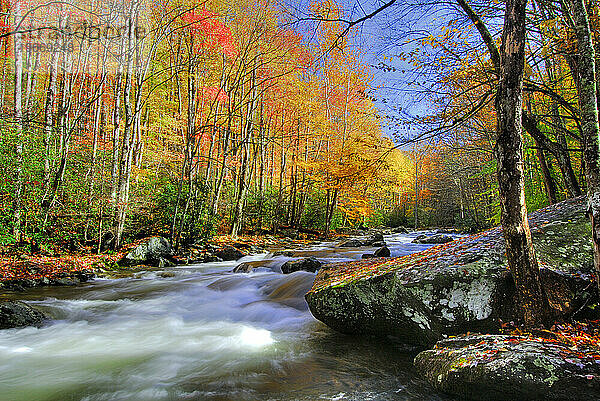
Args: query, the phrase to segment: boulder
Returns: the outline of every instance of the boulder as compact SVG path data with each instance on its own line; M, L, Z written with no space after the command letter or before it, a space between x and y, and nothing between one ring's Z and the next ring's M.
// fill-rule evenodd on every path
M244 262L235 267L232 271L234 273L248 273L252 272L255 267L255 266L247 262Z
M415 357L415 367L435 389L458 396L462 399L485 400L573 400L597 399L600 394L600 359L595 359L600 350L589 350L575 349L571 346L531 338L499 335L471 335L466 337L449 339L438 342L435 349L422 352Z
M235 261L240 259L246 255L238 249L231 246L225 246L215 252L215 256L219 258L224 261Z
M392 233L397 234L407 234L410 232L404 227L400 226L393 229L392 228Z
M416 238L416 239L412 241L413 243L424 244L444 244L450 242L454 240L451 236L444 234L439 233L429 236L421 235Z
M461 233L460 230L459 230L455 228L440 228L442 229L437 229L435 232L435 234L459 234Z
M377 257L373 254L362 254L361 259L369 259Z
M162 237L152 237L136 247L124 256L118 263L119 265L124 266L148 265L152 266L161 267L175 266L172 260L172 250L171 245L168 240Z
M351 239L344 241L337 246L339 247L360 247L364 246L363 241L358 239Z
M0 329L5 329L31 326L40 327L47 318L43 313L32 307L20 301L0 301Z
M378 232L373 232L363 241L363 245L368 246L378 246L375 244L384 243L384 238L382 233Z
M316 272L318 270L322 267L322 263L314 257L309 257L298 260L292 261L288 261L281 266L281 269L284 274L289 274L298 271Z
M289 250L285 249L287 250L280 250L273 253L273 257L279 256L292 257L295 255L295 251L293 250Z
M375 251L374 254L375 257L390 257L391 255L390 249L386 246L383 246Z
M448 335L453 335L469 331L493 331L499 328L498 318L508 322L516 318L517 303L513 281L507 268L504 243L501 228L496 229L433 247L421 252L396 258L366 260L333 264L318 273L311 291L305 296L312 314L319 320L336 330L345 333L391 335L406 343L425 345L432 344ZM585 200L581 197L557 204L531 214L530 221L536 254L542 267L543 286L558 317L588 311L587 305L593 305L597 300L596 286L591 281L593 266L590 225L585 215Z

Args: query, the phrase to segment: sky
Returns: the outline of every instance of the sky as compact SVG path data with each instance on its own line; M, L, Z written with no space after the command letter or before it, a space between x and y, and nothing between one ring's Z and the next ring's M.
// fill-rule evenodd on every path
M427 114L431 107L429 102L419 98L417 93L410 84L415 81L412 66L396 57L402 51L410 51L415 47L415 43L403 44L409 37L403 32L412 31L424 32L437 25L432 23L433 15L427 16L412 14L408 11L408 1L402 0L358 26L357 33L352 36L351 43L356 46L366 50L364 62L371 66L374 78L372 95L381 116L390 118L385 119L382 127L385 133L397 142L404 138L413 136L414 132L405 125L400 124L399 120L408 120L414 116ZM344 9L349 20L356 20L376 10L388 0L337 0L338 4ZM289 11L298 15L304 15L310 4L310 0L282 0ZM395 69L392 70L380 68L384 65Z

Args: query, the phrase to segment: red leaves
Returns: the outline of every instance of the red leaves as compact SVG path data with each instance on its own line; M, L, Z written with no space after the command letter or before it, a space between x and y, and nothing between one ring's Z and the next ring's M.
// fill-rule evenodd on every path
M203 46L210 49L219 48L229 59L237 57L238 53L231 30L225 24L219 20L219 15L202 7L198 12L193 11L183 14L181 18L193 35L203 38Z
M214 86L209 86L211 87L206 87L202 88L202 95L205 100L211 103L216 101L218 103L227 103L229 100L229 96L222 88Z

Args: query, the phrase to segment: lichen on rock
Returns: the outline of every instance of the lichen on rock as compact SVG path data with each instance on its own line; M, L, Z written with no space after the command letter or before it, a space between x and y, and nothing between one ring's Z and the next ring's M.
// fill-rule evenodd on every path
M434 349L421 352L415 359L415 367L435 389L458 396L462 399L485 400L518 400L523 399L560 400L597 399L600 392L600 355L595 352L582 352L560 343L541 339L518 336L494 335L471 335L439 341Z
M444 337L468 331L492 331L498 328L498 319L511 320L516 316L516 301L514 285L506 264L504 242L500 227L486 232L470 236L414 254L390 259L372 259L329 265L318 273L312 289L306 296L311 311L315 317L336 330L347 333L364 333L395 336L410 344L430 344ZM585 216L585 202L582 197L557 204L531 214L530 219L536 252L542 271L542 279L552 306L557 314L568 315L579 310L597 296L594 285L589 285L593 270L593 258L590 242L591 228Z

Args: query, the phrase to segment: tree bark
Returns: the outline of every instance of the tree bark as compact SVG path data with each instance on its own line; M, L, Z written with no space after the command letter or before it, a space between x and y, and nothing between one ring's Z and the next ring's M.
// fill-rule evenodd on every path
M494 151L497 161L497 174L501 204L501 218L506 247L508 264L514 280L522 309L524 323L528 326L537 326L545 323L548 317L549 306L541 284L537 262L532 242L527 216L524 187L522 124L522 110L523 100L522 95L526 36L525 25L527 0L508 0L506 5L503 34L502 35L500 79L496 100L497 124L497 138Z
M575 79L581 113L581 128L584 147L583 158L585 175L588 193L588 215L591 221L592 229L592 237L594 252L594 262L597 277L600 277L600 154L600 134L596 74L596 58L588 12L584 0L571 0L571 11L575 25L574 29L577 40L578 55L577 60L577 69ZM598 285L600 289L600 280L597 280Z
M13 219L13 236L18 243L21 238L22 208L23 201L22 201L24 181L23 137L22 92L23 64L22 55L22 38L20 33L16 33L14 36L15 89L14 90L14 114L16 130L16 142L15 146L16 164L14 204ZM15 26L19 26L21 22L21 4L17 1L15 5L14 17L15 21Z

